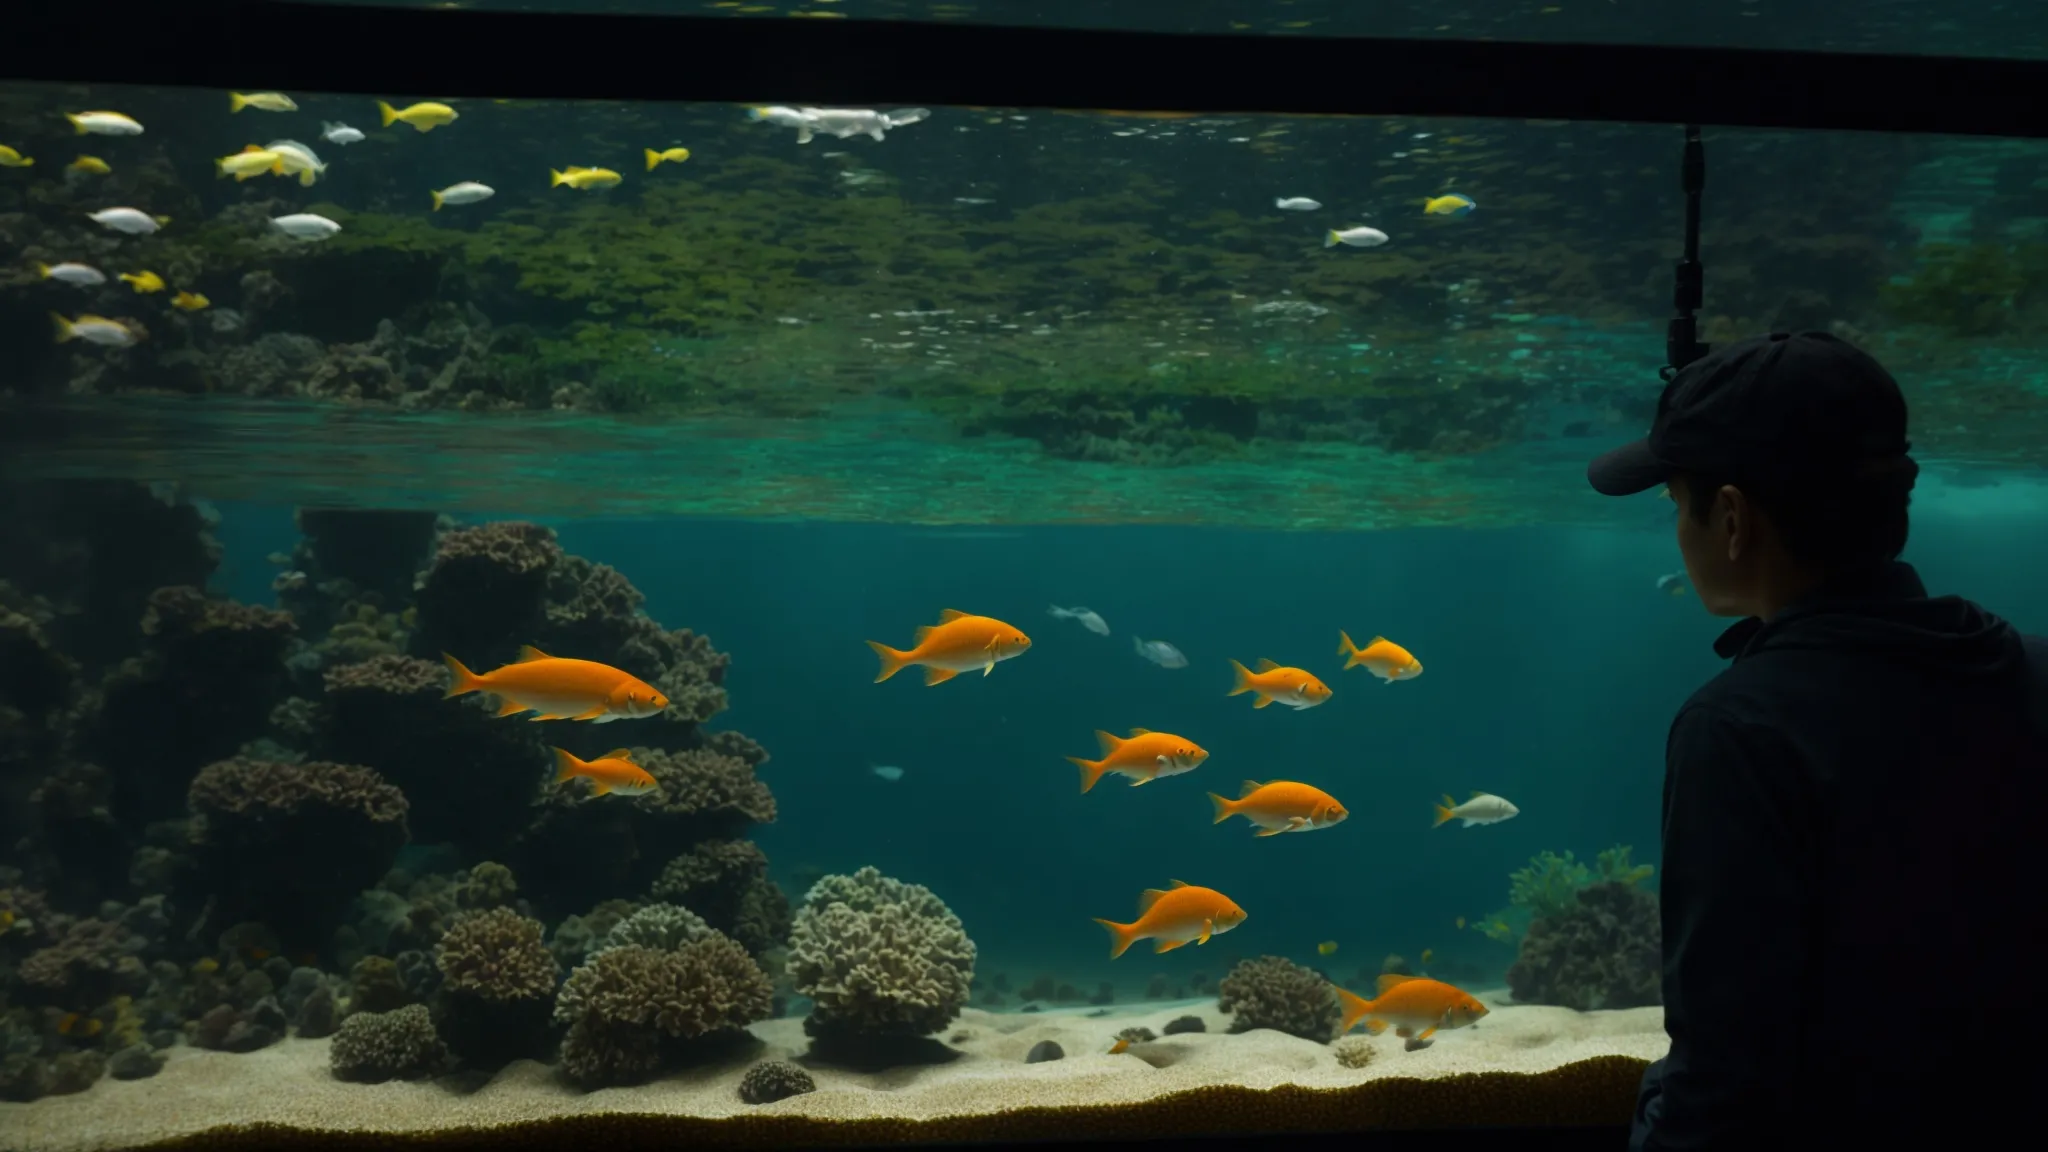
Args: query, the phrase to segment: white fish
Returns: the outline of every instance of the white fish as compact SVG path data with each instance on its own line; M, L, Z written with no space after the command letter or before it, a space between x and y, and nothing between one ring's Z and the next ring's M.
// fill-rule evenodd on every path
M134 344L141 338L134 329L119 321L93 315L83 315L75 319L68 319L53 313L52 318L56 326L56 339L60 343L79 338L103 346L124 347Z
M1684 595L1686 591L1686 575L1683 571L1661 575L1656 582L1657 589L1669 595L1675 597Z
M1176 647L1164 641L1156 640L1147 641L1134 636L1134 650L1142 657L1164 668L1175 669L1188 667L1187 659Z
M1434 826L1439 826L1453 819L1460 819L1463 827L1484 824L1494 824L1511 818L1519 813L1519 809L1504 798L1475 791L1468 800L1461 804L1453 804L1451 797L1445 794L1442 804L1435 807L1436 817Z
M1052 605L1048 611L1049 615L1057 619L1075 619L1088 630L1098 635L1106 636L1110 634L1109 626L1098 614L1085 607L1078 607L1070 609Z
M112 230L133 235L144 235L156 232L161 226L169 221L169 217L153 216L131 207L116 207L89 214L88 218Z
M80 263L66 262L55 265L38 265L41 277L79 286L95 286L105 283L106 276L96 268Z
M66 113L65 115L79 134L95 134L115 136L141 135L144 130L140 123L125 115L110 111L89 111L81 113Z
M341 230L341 226L330 219L314 214L296 214L271 219L273 226L286 234L302 240L315 241L330 237Z
M322 138L337 145L345 145L363 141L366 137L364 133L341 122L328 122L322 121Z
M444 205L463 205L476 203L489 198L495 194L494 189L478 182L464 181L441 190L432 192L434 210L438 211Z
M901 780L905 773L901 767L885 765L877 765L870 768L871 772L882 779L893 783Z
M324 174L326 166L308 146L290 140L277 140L266 145L266 150L274 152L279 156L279 163L286 175L296 174L302 186L311 186L320 174Z
M987 198L969 197L955 197L954 202L959 204L971 206L983 206L992 204L996 201Z
M1292 211L1312 211L1321 209L1323 205L1319 202L1307 197L1285 197L1275 199L1275 208Z
M1357 247L1375 247L1388 242L1388 236L1380 230L1367 226L1360 226L1345 230L1329 230L1326 234L1323 247L1328 248L1340 244Z

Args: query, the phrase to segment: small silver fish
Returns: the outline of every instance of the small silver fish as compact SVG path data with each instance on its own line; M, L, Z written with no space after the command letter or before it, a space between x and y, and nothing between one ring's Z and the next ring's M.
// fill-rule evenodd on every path
M1656 583L1658 590L1674 597L1685 595L1687 589L1685 572L1675 572L1660 576Z
M337 145L346 145L361 141L366 138L364 133L341 122L328 122L322 121L322 138Z
M1461 804L1453 804L1450 796L1444 795L1442 804L1436 806L1435 827L1454 819L1462 820L1461 828L1481 824L1491 824L1510 819L1519 813L1518 807L1501 797L1475 791L1468 800Z
M1326 234L1323 247L1327 248L1342 244L1355 247L1375 247L1385 244L1389 238L1383 231L1367 226L1360 226L1344 230L1329 230Z
M886 765L875 765L870 767L870 771L876 776L888 782L896 782L902 779L906 772L901 767Z
M1188 660L1179 650L1168 642L1157 640L1148 641L1134 636L1134 650L1142 657L1161 667L1171 669L1180 669L1188 666Z
M1318 201L1305 197L1287 197L1275 199L1275 207L1282 210L1297 211L1312 211L1321 209L1323 205Z
M1074 619L1088 630L1098 635L1106 636L1110 634L1110 628L1098 614L1086 607L1064 608L1055 605L1048 608L1048 614L1057 619Z

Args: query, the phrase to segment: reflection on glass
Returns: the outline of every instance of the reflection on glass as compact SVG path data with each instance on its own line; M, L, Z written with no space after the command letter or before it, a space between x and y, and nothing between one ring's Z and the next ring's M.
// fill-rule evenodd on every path
M1649 421L1677 243L1677 129L1557 123L560 103L17 85L0 92L0 231L12 256L0 287L0 786L8 799L0 891L0 1121L28 1147L121 1147L246 1121L402 1133L614 1110L717 1119L761 1109L895 1140L913 1118L962 1137L1111 1131L1139 1112L1199 1132L1263 1124L1237 1097L1195 1112L1169 1094L1224 1085L1314 1087L1309 1121L1339 1127L1369 1099L1428 1099L1455 1072L1528 1074L1546 1115L1606 1121L1665 1043L1655 981L1659 756L1670 711L1716 664L1672 547L1669 504L1594 497L1583 463ZM2041 146L1997 141L1709 131L1706 339L1820 327L1877 351L1908 388L1922 462L1912 559L2038 631L2042 436ZM1051 1099L1064 1110L1021 1132L998 1113ZM1615 936L1579 931L1594 904L1626 922Z

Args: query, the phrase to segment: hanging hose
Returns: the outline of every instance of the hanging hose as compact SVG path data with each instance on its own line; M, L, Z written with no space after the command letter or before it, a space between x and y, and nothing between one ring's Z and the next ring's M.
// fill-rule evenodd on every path
M1659 373L1667 382L1679 371L1708 352L1709 346L1698 341L1697 312L1703 301L1703 268L1699 259L1699 237L1702 193L1705 175L1704 153L1699 125L1686 125L1681 177L1685 206L1683 255L1676 265L1674 301L1676 311L1667 328L1667 364Z

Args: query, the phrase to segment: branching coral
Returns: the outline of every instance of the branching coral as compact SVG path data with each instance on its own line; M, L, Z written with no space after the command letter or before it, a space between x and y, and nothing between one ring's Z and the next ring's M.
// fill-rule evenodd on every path
M407 838L405 797L370 768L317 761L295 764L237 758L208 765L191 781L189 802L193 817L194 878L224 921L260 920L292 947L321 947L355 896L385 873Z
M767 875L767 858L755 843L741 840L709 840L668 862L650 892L655 899L682 905L702 915L708 924L735 937L757 956L786 940L791 915L786 897Z
M947 1026L968 1001L977 951L960 921L930 889L885 877L871 866L850 876L830 875L816 882L794 920L786 969L797 991L814 1002L804 1028L815 1037L864 1042L931 1035Z
M466 914L449 929L436 950L436 961L443 978L434 1008L437 1027L453 1052L472 1065L489 1067L542 1051L559 969L543 942L544 925L507 908Z
M1332 1039L1342 1012L1332 985L1320 974L1281 957L1267 956L1240 962L1218 983L1219 1009L1232 1015L1230 1031L1241 1032L1259 1028L1273 1029L1321 1043Z

